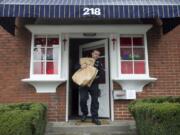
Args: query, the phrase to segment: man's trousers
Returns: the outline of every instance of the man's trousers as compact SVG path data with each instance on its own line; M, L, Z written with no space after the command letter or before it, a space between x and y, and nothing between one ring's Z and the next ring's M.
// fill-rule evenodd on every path
M91 97L91 106L90 110L92 117L92 119L98 119L98 115L99 105L98 97L100 96L100 91L98 87L98 83L92 83L91 87L79 87L80 97L80 103L81 111L84 115L88 115L88 110L87 101L89 98L89 93Z

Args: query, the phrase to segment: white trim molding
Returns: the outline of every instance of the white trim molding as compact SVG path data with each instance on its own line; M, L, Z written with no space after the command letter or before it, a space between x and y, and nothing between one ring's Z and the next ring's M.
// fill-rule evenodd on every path
M152 27L153 26L148 24L146 25L138 24L134 25L134 24L132 25L26 25L26 28L32 32L32 33L39 34L49 34L66 33L87 33L85 32L94 33L112 33L129 34L140 34L144 33Z
M57 86L58 86L67 80L63 79L33 79L29 78L27 79L22 79L23 82L26 82L30 84L35 88L37 93L56 93L56 90Z
M113 81L117 82L120 86L121 84L122 89L125 90L135 90L137 92L142 92L144 86L151 82L153 82L157 80L157 78L153 78L149 77L147 78L114 78Z

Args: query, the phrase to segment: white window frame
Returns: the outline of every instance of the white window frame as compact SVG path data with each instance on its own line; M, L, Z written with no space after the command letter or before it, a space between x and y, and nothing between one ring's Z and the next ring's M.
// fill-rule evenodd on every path
M125 96L121 96L117 98L119 99L129 99L132 98L127 96L128 94L127 95L128 90L132 95L137 95L134 93L138 92L142 92L143 91L143 87L147 84L153 82L157 80L157 78L153 78L149 76L149 68L148 53L147 36L146 32L148 31L142 31L142 29L141 28L137 30L131 30L131 32L129 32L129 30L131 28L127 28L127 30L128 32L124 31L115 34L114 37L116 37L117 41L116 44L116 48L112 47L111 48L113 54L111 54L112 56L111 60L113 60L111 63L111 70L114 68L112 67L117 67L114 73L114 71L111 71L112 75L112 80L116 82L121 85L121 89L122 88L119 92L120 92L123 90L125 94ZM145 59L146 64L145 67L146 73L144 74L122 74L121 71L121 67L120 50L120 36L123 35L141 35L144 37ZM136 98L136 96L132 97L135 98ZM112 37L111 40L113 39Z
M117 60L118 66L118 74L119 78L140 78L138 77L142 78L146 78L149 77L149 71L148 56L147 41L147 37L145 36L148 36L144 33L145 34L120 34L116 37L118 37L117 42L117 54L118 60L117 58L118 62ZM145 60L144 58L145 62L145 74L125 74L121 73L121 60L120 55L121 57L120 46L120 37L135 37L135 36L139 37L143 36L144 44L144 50ZM133 61L133 71L134 69L134 59Z
M62 47L61 34L32 34L31 43L31 51L30 66L30 78L34 78L39 80L43 78L46 78L47 80L50 79L50 80L52 79L56 79L60 78L61 74L61 63L62 55L61 57L62 53ZM54 35L58 35L59 39L59 46L58 44L59 48L58 61L58 74L35 74L33 73L34 63L33 65L34 61L33 56L34 42L35 36L46 36L46 40L48 37L49 36L56 36ZM46 65L46 61L45 64L45 69L47 68ZM47 47L45 50L46 52ZM46 43L47 45L47 42ZM46 70L45 71L46 73Z

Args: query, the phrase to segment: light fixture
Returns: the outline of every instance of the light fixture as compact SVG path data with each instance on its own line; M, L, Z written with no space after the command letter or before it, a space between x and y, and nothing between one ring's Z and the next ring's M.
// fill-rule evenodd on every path
M83 36L96 36L96 33L83 33Z
M113 51L115 48L115 44L117 40L114 36L115 35L113 35L111 40L113 44Z
M64 50L66 50L66 45L67 39L64 37L63 41L62 39L64 46Z

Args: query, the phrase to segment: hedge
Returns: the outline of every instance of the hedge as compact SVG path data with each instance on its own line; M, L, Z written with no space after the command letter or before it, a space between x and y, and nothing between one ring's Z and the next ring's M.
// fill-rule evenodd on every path
M136 124L138 135L180 135L180 97L155 97L157 98L145 99L141 100L137 100L131 103L130 103L128 107L136 122Z
M45 104L37 103L17 103L15 104L0 104L0 135L43 135L44 133L47 120L47 107Z

